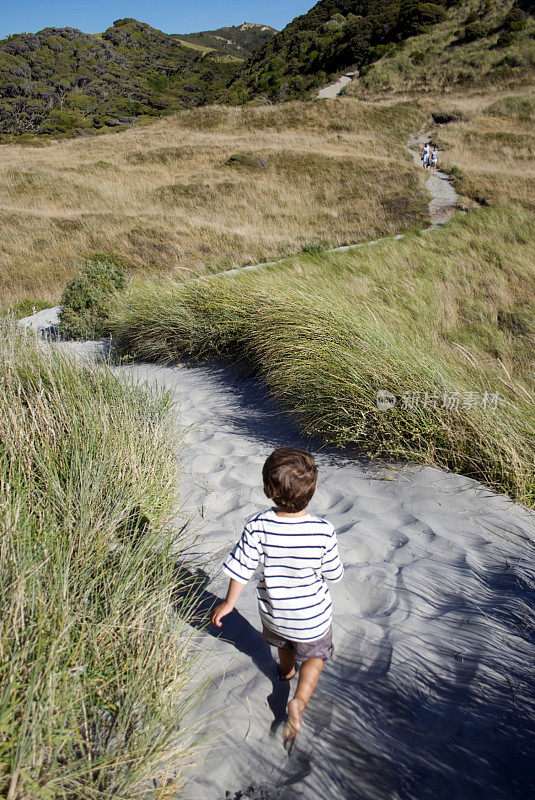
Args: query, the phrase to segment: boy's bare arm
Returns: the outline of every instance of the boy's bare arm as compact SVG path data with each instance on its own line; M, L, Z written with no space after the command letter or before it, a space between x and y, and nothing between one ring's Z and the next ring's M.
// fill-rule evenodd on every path
M217 606L215 608L212 612L210 622L217 627L222 627L221 618L232 612L245 584L239 582L233 579L230 579L227 593L225 601Z

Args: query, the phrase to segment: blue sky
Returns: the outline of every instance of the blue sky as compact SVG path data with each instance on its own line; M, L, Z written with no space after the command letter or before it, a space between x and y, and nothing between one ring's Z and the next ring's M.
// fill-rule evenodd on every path
M102 31L111 26L115 18L132 17L145 22L168 33L184 33L217 28L226 25L236 25L245 21L262 23L281 29L296 16L309 10L316 0L251 0L247 3L243 0L205 0L195 3L178 0L154 0L150 2L137 0L0 0L0 38L19 32L35 32L45 27L75 27L89 33Z

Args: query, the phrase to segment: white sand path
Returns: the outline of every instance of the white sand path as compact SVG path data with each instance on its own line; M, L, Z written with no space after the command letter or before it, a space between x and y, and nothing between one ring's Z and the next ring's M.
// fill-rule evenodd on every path
M310 510L329 518L337 528L346 574L343 583L333 586L335 659L329 663L306 713L306 723L290 756L282 749L282 725L289 687L277 681L274 657L259 635L254 580L248 584L233 615L226 618L221 633L213 628L199 634L199 646L205 655L197 680L213 680L200 710L213 716L204 726L213 739L200 754L183 797L187 800L219 800L244 796L272 800L388 799L527 798L535 786L529 755L534 705L529 683L535 654L532 606L535 515L473 481L438 469L403 466L383 468L322 451L298 434L286 416L276 411L263 386L220 366L167 368L135 364L124 372L169 389L178 400L187 446L179 453L184 469L180 508L201 532L197 549L205 563L204 602L207 608L224 595L227 582L220 574L220 563L240 533L244 518L267 506L260 485L261 465L273 447L289 443L315 449L321 478Z
M178 451L184 472L180 492L180 521L186 514L199 534L196 547L202 566L203 604L206 609L223 596L227 585L220 572L221 562L241 531L244 518L267 505L260 486L261 465L271 449L285 443L314 449L320 470L320 484L310 508L336 525L347 576L333 587L335 659L328 664L306 712L305 724L290 755L282 747L282 727L289 686L278 682L273 654L260 637L254 580L245 589L237 608L220 631L211 628L196 634L201 661L195 680L212 682L197 713L209 716L203 727L210 740L200 749L182 800L218 800L250 797L254 800L481 800L524 800L535 792L532 764L534 700L530 685L535 654L533 614L535 515L472 480L437 469L405 466L382 467L321 450L298 434L288 417L277 411L264 386L219 365L165 367L138 364L117 368L123 374L168 389L176 400L186 445ZM94 355L94 343L61 345L81 354Z
M428 169L428 177L425 184L427 190L431 196L431 200L429 204L429 211L432 222L432 227L439 227L445 224L451 217L455 209L458 199L458 195L452 183L448 174L437 169L433 171ZM413 157L414 163L422 169L421 153L425 144L431 142L431 138L425 126L418 133L410 138L407 148Z

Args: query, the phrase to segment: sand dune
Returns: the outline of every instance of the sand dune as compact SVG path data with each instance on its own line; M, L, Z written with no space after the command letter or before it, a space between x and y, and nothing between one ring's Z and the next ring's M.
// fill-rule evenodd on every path
M290 755L282 748L282 725L289 687L277 681L274 657L260 636L253 581L247 586L235 612L224 621L222 633L212 628L197 635L204 657L198 681L213 681L200 710L211 717L204 725L210 739L200 754L183 797L189 800L216 800L227 797L327 799L462 798L527 798L535 788L528 752L533 740L534 703L529 686L535 652L533 613L529 606L534 574L535 515L471 480L436 469L404 466L382 468L319 451L320 484L310 509L336 524L347 575L342 583L333 586L336 658L329 663L306 713L306 723ZM220 564L241 530L243 519L266 505L259 483L262 462L273 447L286 443L315 447L296 433L288 419L274 410L263 387L220 367L165 368L136 364L125 371L152 384L165 385L179 401L182 424L187 428L186 447L179 455L185 468L180 503L200 532L197 549L204 564L205 606L224 594L226 583L219 571Z

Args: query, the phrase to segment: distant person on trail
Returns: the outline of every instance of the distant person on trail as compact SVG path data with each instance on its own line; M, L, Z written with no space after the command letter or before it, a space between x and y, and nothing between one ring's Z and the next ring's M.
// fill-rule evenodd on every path
M431 167L432 171L436 171L437 164L438 160L438 150L436 146L434 146L432 151L431 154Z
M422 150L421 158L423 165L426 170L429 168L431 151L430 145L427 141Z
M339 582L345 572L339 556L336 534L331 522L307 512L307 505L316 490L318 472L313 456L308 452L290 447L284 447L274 450L264 464L262 471L265 495L275 503L272 507L255 515L246 522L241 538L224 562L223 570L230 578L226 599L212 611L211 623L221 628L221 619L232 611L244 587L260 564L261 572L257 588L258 607L263 628L263 639L279 650L279 680L290 681L296 674L296 661L301 663L296 691L288 706L284 737L286 743L294 740L301 726L303 712L317 684L325 662L333 656L332 631L332 604L326 581Z

